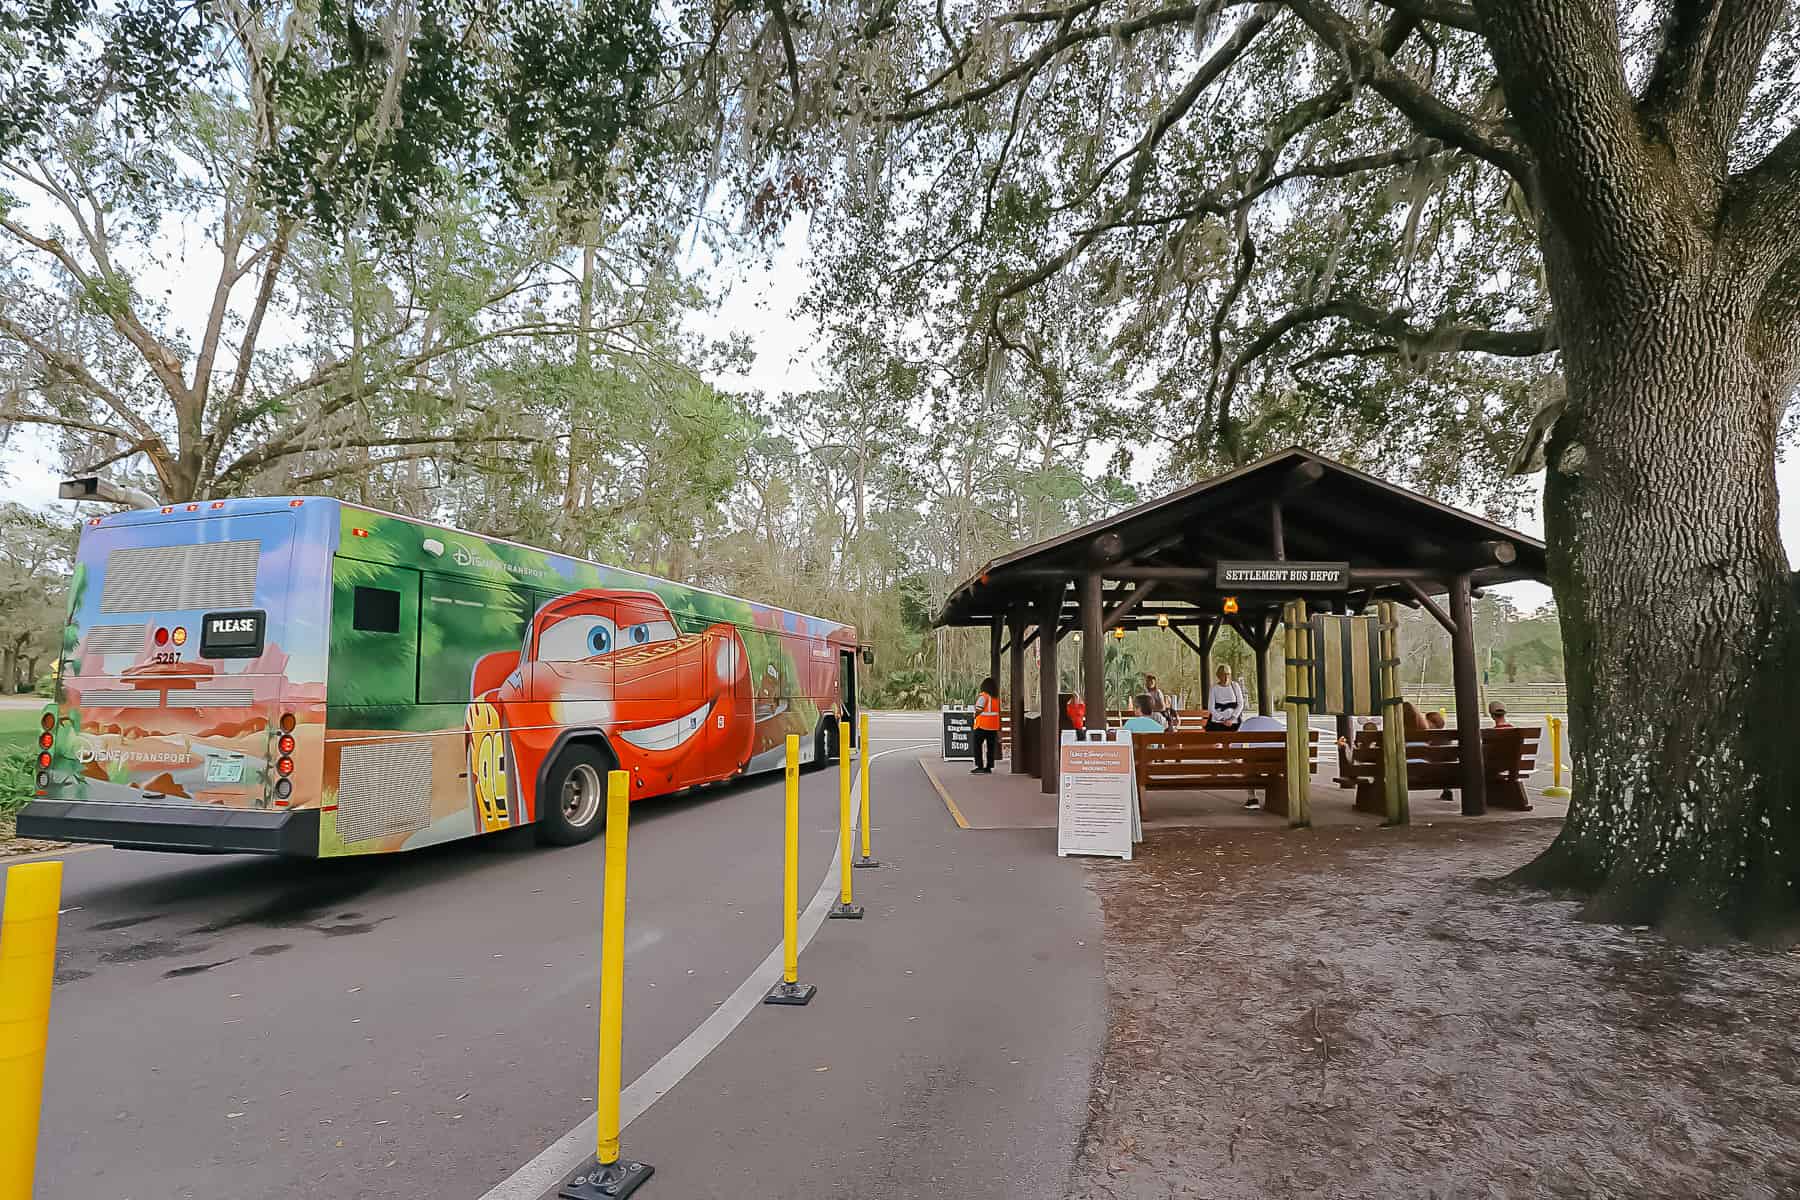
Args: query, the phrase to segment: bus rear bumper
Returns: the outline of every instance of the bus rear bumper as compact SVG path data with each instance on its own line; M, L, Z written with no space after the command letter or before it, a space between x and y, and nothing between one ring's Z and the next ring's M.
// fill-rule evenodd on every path
M318 857L320 813L315 809L288 812L212 807L167 807L107 802L38 800L28 803L17 817L17 834L22 837L109 844L121 848L190 853L258 853Z

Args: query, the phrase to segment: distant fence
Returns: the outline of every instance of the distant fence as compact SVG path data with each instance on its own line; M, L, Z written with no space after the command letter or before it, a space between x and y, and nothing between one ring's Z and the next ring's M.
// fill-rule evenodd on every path
M1514 718L1532 718L1544 715L1566 716L1568 711L1565 684L1491 684L1480 688L1480 708L1484 714L1490 702L1500 702ZM1455 710L1455 696L1453 687L1433 685L1407 688L1404 695L1422 711L1441 709L1451 715Z

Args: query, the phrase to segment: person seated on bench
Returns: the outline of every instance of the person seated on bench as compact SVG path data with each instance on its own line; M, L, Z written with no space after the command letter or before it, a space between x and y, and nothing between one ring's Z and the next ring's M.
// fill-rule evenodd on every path
M1154 697L1147 693L1140 693L1134 699L1135 713L1124 721L1122 728L1127 732L1163 733L1168 731L1168 726L1156 709Z
M1207 731L1229 731L1239 728L1246 702L1246 694L1242 684L1233 680L1230 666L1222 664L1216 670L1216 683L1211 687L1208 702Z
M1503 705L1496 701L1489 703L1488 712L1494 723L1494 727L1501 729L1514 728L1507 719L1507 711Z
M1425 714L1426 725L1430 730L1441 730L1447 727L1446 715L1440 710L1434 710ZM1445 788L1440 792L1439 801L1455 803L1455 797L1451 789Z
M1245 718L1238 727L1239 732L1274 732L1285 731L1285 726L1272 716L1257 714ZM1255 789L1251 788L1244 806L1245 809L1254 810L1261 807L1261 803L1257 797Z

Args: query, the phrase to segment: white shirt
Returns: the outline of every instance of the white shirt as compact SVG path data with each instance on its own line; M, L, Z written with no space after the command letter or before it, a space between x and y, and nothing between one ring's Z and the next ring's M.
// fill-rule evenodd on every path
M1244 719L1239 727L1239 732L1280 731L1285 731L1285 724L1274 717L1257 714Z
M1213 721L1220 723L1228 723L1242 718L1245 701L1245 692L1240 682L1235 679L1228 684L1221 685L1216 683L1210 688L1210 714Z

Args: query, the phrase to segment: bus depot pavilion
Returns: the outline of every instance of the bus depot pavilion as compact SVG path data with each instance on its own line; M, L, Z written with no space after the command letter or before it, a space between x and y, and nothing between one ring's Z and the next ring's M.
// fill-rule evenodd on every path
M1401 758L1441 760L1445 787L1458 792L1464 815L1481 815L1492 792L1493 729L1482 730L1472 602L1485 587L1546 578L1544 543L1300 448L1292 448L998 558L952 590L935 624L990 630L990 672L1005 692L1010 736L1010 772L1038 777L1044 794L1059 789L1059 656L1078 652L1086 730L1107 729L1109 709L1127 706L1131 697L1104 694L1104 638L1115 631L1161 627L1200 658L1202 680L1212 683L1211 651L1221 628L1230 627L1257 653L1255 679L1244 681L1257 714L1273 710L1272 670L1294 670L1309 641L1287 635L1322 614L1373 616L1398 604L1428 612L1451 636L1456 704L1451 726L1429 750L1402 743ZM1048 697L1051 736L1042 736L1042 714L1025 711L1030 650L1036 647L1039 696ZM1389 714L1400 713L1397 642L1387 640ZM1351 717L1338 706L1337 736L1355 739ZM1289 674L1289 697L1314 676ZM1296 706L1302 728L1308 711Z

